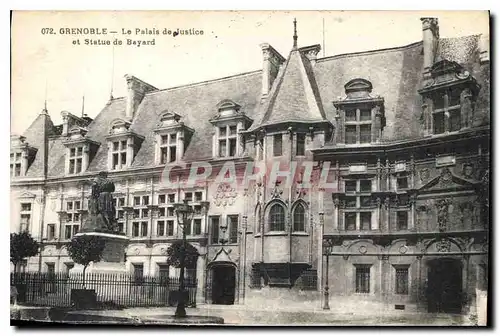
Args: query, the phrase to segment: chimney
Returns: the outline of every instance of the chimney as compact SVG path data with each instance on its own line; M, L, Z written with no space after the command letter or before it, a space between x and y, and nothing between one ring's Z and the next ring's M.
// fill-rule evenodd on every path
M150 84L146 83L132 75L125 75L128 91L127 90L126 109L126 118L128 121L132 121L139 105L142 101L146 93L153 91L157 91L158 89Z
M264 43L260 45L262 50L263 56L263 61L262 84L262 98L267 97L271 87L278 74L281 64L284 64L285 58L270 45L268 43Z
M430 78L430 69L434 63L436 55L438 43L439 43L439 33L438 18L433 18L427 17L419 19L422 21L423 39L424 68L423 75L425 79Z
M484 64L489 62L490 60L490 54L489 56L490 50L490 46L489 35L485 34L481 34L479 44L479 50L480 64Z

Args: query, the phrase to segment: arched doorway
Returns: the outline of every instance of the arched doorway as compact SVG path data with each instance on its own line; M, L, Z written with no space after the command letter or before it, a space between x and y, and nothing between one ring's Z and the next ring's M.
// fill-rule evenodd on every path
M211 283L207 284L211 287L211 300L212 304L232 305L235 301L236 285L236 269L234 265L229 263L218 263L211 266L210 270L211 274Z
M462 264L460 260L448 258L439 258L439 259L428 260L427 289L427 294L428 312L434 313L438 312L447 313L461 313L462 307Z

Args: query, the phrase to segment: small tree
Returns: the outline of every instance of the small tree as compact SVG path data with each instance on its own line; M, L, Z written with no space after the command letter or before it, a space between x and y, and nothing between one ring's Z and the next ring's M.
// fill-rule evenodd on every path
M28 231L23 231L19 233L10 233L10 260L14 266L14 272L17 272L17 268L18 264L26 258L34 256L38 254L39 250L39 246L38 242L34 240Z
M183 240L175 240L167 249L167 264L178 268L181 266L180 263L182 252L184 248ZM197 250L194 246L187 242L186 243L185 267L189 269L195 268L197 260L199 254Z
M100 236L82 235L73 238L67 247L68 253L72 260L76 263L80 264L84 266L83 271L83 286L85 289L85 273L86 269L91 262L98 262L101 260L104 248L105 248L105 242Z

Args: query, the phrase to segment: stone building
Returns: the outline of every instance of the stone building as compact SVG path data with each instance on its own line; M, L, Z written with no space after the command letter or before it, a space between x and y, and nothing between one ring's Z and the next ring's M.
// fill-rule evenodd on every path
M126 251L127 269L139 275L173 274L178 271L167 266L165 252L169 244L180 236L172 204L187 199L196 211L186 237L201 252L196 269L188 270L188 276L198 278L200 301L215 304L243 303L262 298L276 302L309 301L317 307L324 306L323 292L328 286L330 307L344 300L391 309L413 309L450 312L465 311L474 304L476 288L485 289L486 281L489 216L489 43L487 35L440 39L437 18L422 18L423 40L406 46L320 58L320 45L298 47L295 31L292 49L286 58L268 44L262 44L263 64L262 70L161 90L131 75L126 75L127 97L111 98L94 119L62 111L63 124L55 126L45 108L23 135L11 137L11 231L28 230L42 243L41 255L31 258L25 267L31 271L66 272L73 266L64 246L83 224L87 211L88 181L103 169L116 184L117 220L131 241ZM247 180L251 165L263 167L267 173ZM277 183L272 178L279 164ZM237 183L224 179L236 175ZM190 183L193 174L199 181Z

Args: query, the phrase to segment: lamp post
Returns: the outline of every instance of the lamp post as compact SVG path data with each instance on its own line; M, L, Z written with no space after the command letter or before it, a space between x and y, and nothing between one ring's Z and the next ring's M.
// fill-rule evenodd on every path
M329 244L325 245L325 240L323 240L323 252L326 256L326 268L325 277L324 296L324 300L323 309L326 310L330 310L329 301L329 262L330 246ZM321 212L319 214L320 224L323 225L324 223L324 214L325 213Z
M185 199L183 203L178 203L174 204L174 207L176 214L178 222L178 226L182 228L182 246L180 258L180 265L179 288L179 296L177 306L174 317L185 317L187 316L185 308L185 290L184 277L185 269L186 247L186 233L185 229L186 225L190 224L194 215L193 207L189 205Z

